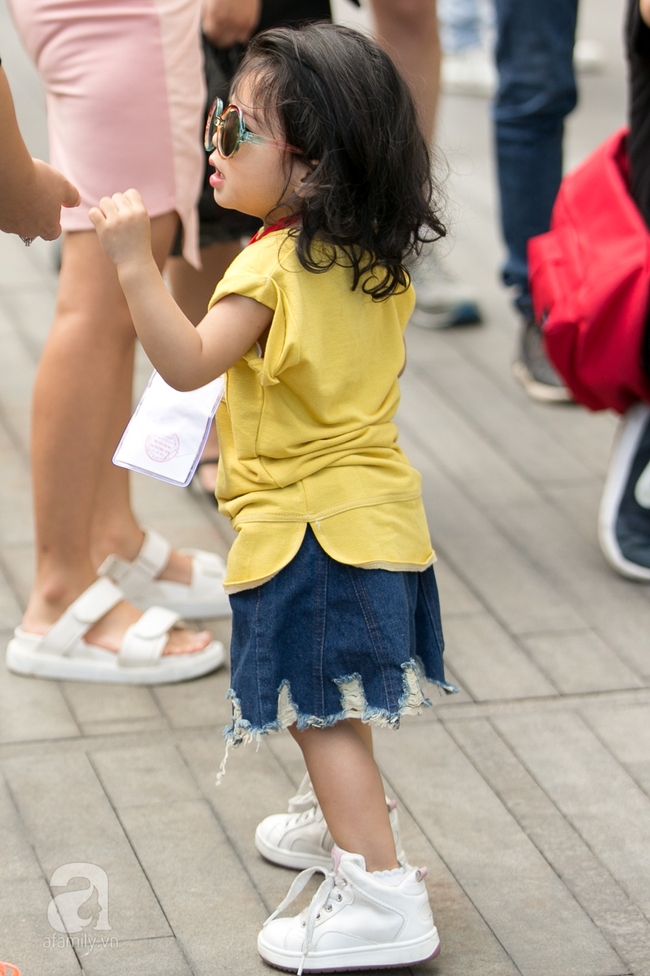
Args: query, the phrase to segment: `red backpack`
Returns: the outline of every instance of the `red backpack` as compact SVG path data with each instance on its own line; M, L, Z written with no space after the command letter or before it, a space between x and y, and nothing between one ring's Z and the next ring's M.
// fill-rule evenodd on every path
M650 384L641 367L642 342L650 300L650 234L629 192L628 164L625 139L628 130L622 129L612 135L563 180L553 209L550 232L530 239L528 249L530 284L536 320L542 324L547 355L573 394L576 401L593 410L610 408L622 414L636 400L650 401Z

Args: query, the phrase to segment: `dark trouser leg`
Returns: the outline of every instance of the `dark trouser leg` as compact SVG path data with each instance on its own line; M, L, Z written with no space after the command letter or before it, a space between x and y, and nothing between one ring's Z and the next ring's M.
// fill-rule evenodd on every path
M495 136L502 229L508 252L503 272L503 283L516 289L515 302L521 313L528 318L531 313L526 254L527 239L548 230L552 208L562 176L562 143L564 118L575 106L577 98L572 61L578 0L496 0L497 43L496 54L499 82L494 108Z

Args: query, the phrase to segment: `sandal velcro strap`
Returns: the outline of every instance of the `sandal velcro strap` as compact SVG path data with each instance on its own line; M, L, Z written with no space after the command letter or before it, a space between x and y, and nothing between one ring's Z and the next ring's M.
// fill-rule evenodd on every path
M208 576L221 581L225 578L226 572L224 561L218 554L202 550L190 548L179 549L180 554L192 558L192 578L195 583L198 570L204 576Z
M39 643L39 651L51 654L66 655L81 637L82 638L93 625L125 598L121 590L108 578L102 577L96 581L70 605Z
M146 530L142 546L136 558L131 563L114 555L109 555L97 571L99 576L108 576L117 582L130 600L137 599L145 587L153 580L157 578L168 563L171 552L171 547L169 543L164 537L154 530Z
M181 616L173 611L160 607L154 607L147 610L137 622L128 628L122 641L118 655L119 663L124 666L133 667L152 664L161 657L167 642L171 630L179 620Z

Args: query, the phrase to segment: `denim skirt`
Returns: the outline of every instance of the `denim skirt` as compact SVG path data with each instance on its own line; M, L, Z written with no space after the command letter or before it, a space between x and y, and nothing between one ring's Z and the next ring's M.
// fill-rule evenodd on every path
M296 557L276 575L260 586L232 594L231 689L233 720L223 733L230 746L257 739L260 735L296 724L298 729L330 726L343 719L354 718L377 725L398 727L401 715L418 714L430 703L421 687L424 677L449 693L457 690L444 679L443 640L437 588L432 567L420 573L359 568L335 561L322 550L309 526Z

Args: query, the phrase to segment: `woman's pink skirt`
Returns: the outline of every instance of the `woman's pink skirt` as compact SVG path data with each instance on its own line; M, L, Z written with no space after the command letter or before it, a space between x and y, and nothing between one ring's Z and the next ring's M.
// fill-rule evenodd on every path
M82 202L79 208L62 210L62 226L65 231L90 230L88 211L103 196L134 187L139 190L152 217L176 210L183 222L185 258L198 266L198 222L196 206L202 183L204 154L201 142L205 96L199 28L201 0L10 0L15 23L46 88L51 163L79 188Z

